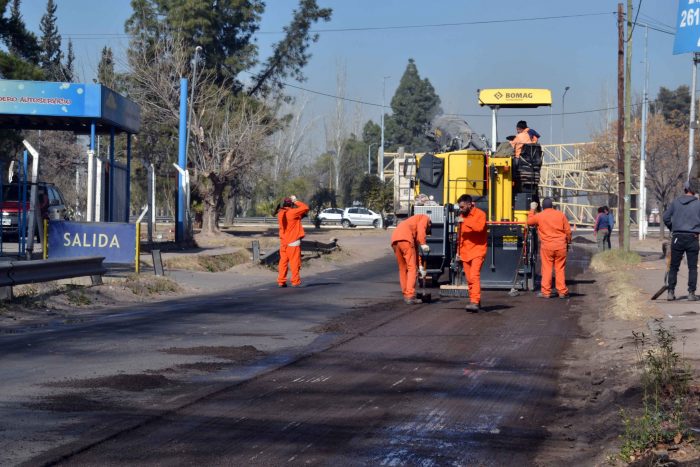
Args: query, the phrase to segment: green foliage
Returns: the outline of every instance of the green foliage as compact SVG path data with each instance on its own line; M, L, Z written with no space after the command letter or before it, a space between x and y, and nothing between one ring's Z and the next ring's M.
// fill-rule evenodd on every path
M430 150L432 145L426 134L434 117L441 112L439 97L428 79L421 79L413 59L410 59L397 89L391 101L392 115L385 118L385 138L389 151L396 151L400 145L410 152L421 152Z
M117 89L117 81L114 66L113 50L109 47L106 46L102 49L100 62L98 63L97 74L97 81L98 83L115 90Z
M363 142L368 145L370 144L374 144L378 146L381 142L381 126L370 120L366 122L363 128L362 137Z
M675 335L660 323L653 336L653 340L645 334L633 332L637 362L642 371L643 406L642 415L635 417L622 410L620 412L625 429L621 437L620 457L626 461L630 461L632 456L638 456L653 448L658 444L677 444L682 439L688 436L687 415L689 407L689 387L692 377L689 364L674 350Z
M34 65L39 59L39 46L36 35L27 30L20 13L20 0L13 0L9 19L0 13L0 43L6 46L7 51L0 50L0 78L7 79L22 79L39 80L43 79L43 71ZM9 4L8 0L0 0L0 12L4 12Z
M690 105L691 96L688 85L680 85L677 89L671 90L664 87L660 87L656 100L650 106L651 113L661 113L665 121L673 126L687 128L689 123Z
M284 85L283 80L290 77L298 81L306 80L301 70L307 63L311 56L307 51L310 43L318 41L318 34L311 34L310 29L318 20L330 21L332 10L328 8L319 8L315 0L300 0L299 8L294 11L292 22L284 28L285 37L273 46L273 53L263 65L262 71L255 76L253 80L254 84L248 93L266 95L272 90L281 91Z
M66 61L64 65L63 70L64 80L67 82L74 82L76 77L75 74L75 55L74 53L72 39L69 39L66 57Z
M344 144L342 163L340 169L340 185L339 189L342 199L343 205L351 205L356 198L353 197L353 188L367 171L367 145L363 142L357 139L355 135L351 135L350 137Z
M56 12L58 7L53 0L48 0L45 14L41 18L40 26L41 36L39 44L40 48L39 57L39 66L44 72L47 79L53 81L61 81L65 79L61 62L63 56L61 50L61 37L58 32Z
M362 205L378 213L384 213L393 211L393 183L389 181L382 182L378 176L366 174L359 179L353 188L353 199L361 202Z
M5 43L10 54L23 60L29 63L37 63L40 50L36 35L28 31L22 19L20 11L20 0L13 0L11 7L11 14L9 19L0 18L0 30L5 31L2 35L2 39ZM8 2L5 0L0 3L0 11L4 11Z
M330 207L336 207L336 192L328 187L319 187L309 200L309 205L311 212L315 215L312 217L316 218L323 209Z

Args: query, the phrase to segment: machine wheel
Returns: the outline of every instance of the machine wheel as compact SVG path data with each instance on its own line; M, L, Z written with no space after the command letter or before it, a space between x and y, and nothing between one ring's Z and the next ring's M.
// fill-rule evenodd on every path
M374 228L379 228L381 225L381 223L379 219L375 219L372 224Z
M343 228L349 228L351 225L350 221L346 219L342 220L341 224Z

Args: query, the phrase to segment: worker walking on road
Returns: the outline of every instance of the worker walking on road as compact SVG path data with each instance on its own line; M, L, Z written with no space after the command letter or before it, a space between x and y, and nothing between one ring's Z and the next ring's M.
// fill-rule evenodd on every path
M300 270L301 268L301 241L305 235L301 220L309 212L309 207L304 203L296 199L296 196L293 195L283 200L276 213L278 219L280 244L280 258L278 268L278 278L277 282L279 287L287 287L287 281L288 269L291 269L291 282L293 287L297 287L301 286Z
M391 244L396 256L398 264L400 284L405 303L410 304L418 304L422 302L416 299L415 288L417 277L418 264L417 249L420 248L422 255L427 255L431 251L427 243L427 237L431 232L431 220L427 215L421 214L417 214L398 224L391 238Z
M528 215L527 224L531 226L537 226L538 235L540 240L541 272L541 292L536 296L547 299L551 297L552 273L554 268L556 281L556 288L561 299L569 298L569 294L565 278L565 270L568 247L571 242L571 230L569 222L565 215L560 211L553 209L553 202L551 198L545 198L542 202L543 211L539 213L535 212L538 206L538 202L532 202Z
M465 311L478 312L481 306L480 272L487 252L487 238L486 215L484 211L475 207L471 195L464 194L458 200L460 214L458 218L457 261L461 261L468 287L470 303L465 307Z
M697 284L697 268L699 249L700 221L700 201L697 197L698 191L698 180L687 181L684 187L684 195L676 198L663 214L664 224L672 231L671 252L671 258L668 276L668 301L675 300L675 287L677 283L677 276L683 256L685 253L688 266L688 301L695 301L700 300L695 293Z

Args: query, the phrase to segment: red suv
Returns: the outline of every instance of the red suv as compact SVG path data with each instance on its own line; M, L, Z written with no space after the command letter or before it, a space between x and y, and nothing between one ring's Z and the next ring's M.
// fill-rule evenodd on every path
M63 196L55 185L43 182L37 183L37 202L36 213L44 219L60 220L63 219L67 220L68 216L65 202ZM2 185L2 199L0 200L1 212L1 226L3 238L7 235L16 236L18 231L18 219L20 207L19 194L19 186L16 182ZM30 189L28 187L27 192L27 201L25 207L27 214L29 210Z

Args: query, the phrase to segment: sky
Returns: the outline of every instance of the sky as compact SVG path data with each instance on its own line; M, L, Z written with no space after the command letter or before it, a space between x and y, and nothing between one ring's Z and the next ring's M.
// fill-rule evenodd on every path
M552 108L526 109L504 109L499 114L499 139L514 132L516 121L524 119L543 136L542 143L569 143L589 141L606 119L615 118L615 110L602 110L616 107L617 53L617 0L564 0L431 0L317 0L320 6L333 8L332 21L316 25L321 37L310 49L312 57L305 70L307 81L289 83L309 90L303 94L310 100L305 111L310 115L331 119L337 100L316 93L337 95L336 78L340 69L345 69L346 81L345 97L368 104L345 103L349 120L363 123L370 119L379 122L384 84L387 108L410 58L414 59L421 77L429 79L441 99L443 112L461 115L479 133L491 135L491 109L477 105L477 90L485 88L544 88L552 90L553 102ZM655 28L648 31L649 94L653 100L661 86L672 89L691 84L692 55L672 55L678 0L634 0L634 15L640 6L632 42L633 71L632 82L634 96L641 96L644 84L645 30L643 23ZM101 49L106 45L113 48L118 59L123 56L129 41L124 34L124 23L131 13L130 0L56 0L59 32L67 45L67 37L72 37L77 58L77 70L82 80L90 82L95 77ZM257 39L262 59L266 58L273 44L282 38L281 30L289 21L298 0L268 0ZM40 19L45 10L47 0L22 0L22 13L27 27L38 33ZM323 124L317 122L313 130L318 134L324 133ZM290 94L297 95L303 91L287 88Z

